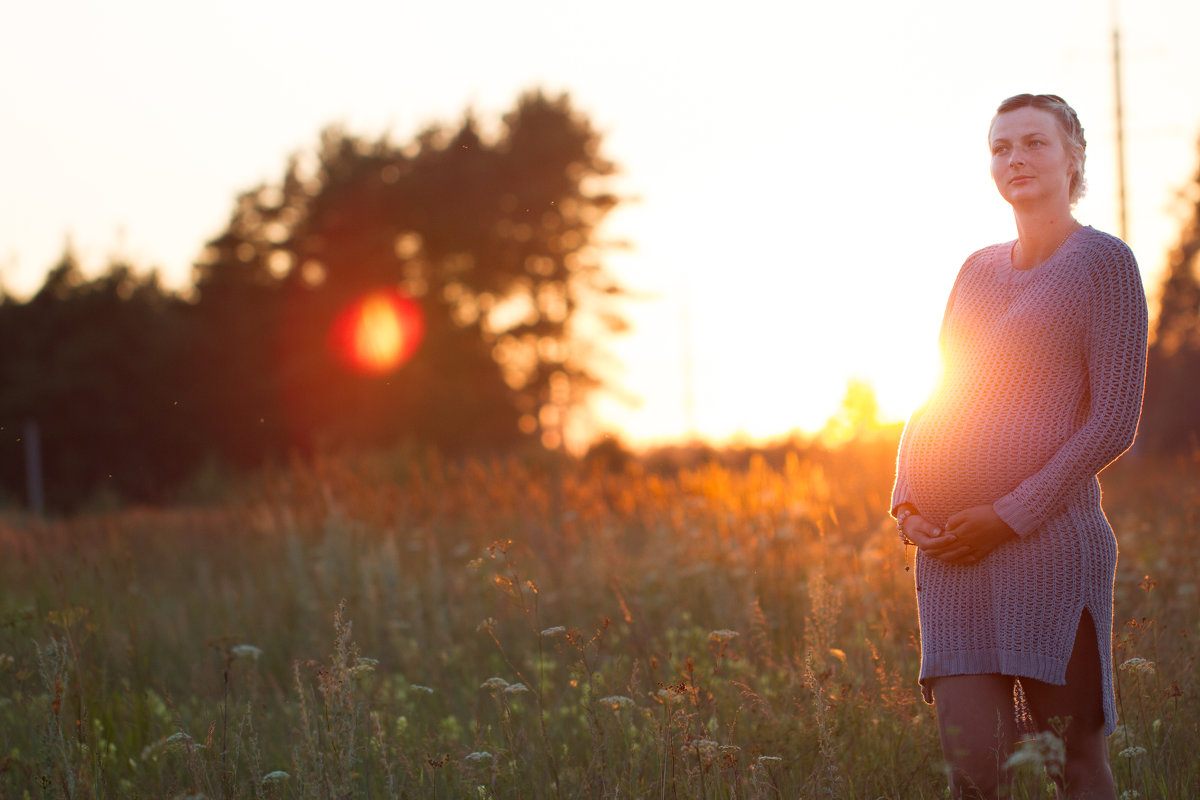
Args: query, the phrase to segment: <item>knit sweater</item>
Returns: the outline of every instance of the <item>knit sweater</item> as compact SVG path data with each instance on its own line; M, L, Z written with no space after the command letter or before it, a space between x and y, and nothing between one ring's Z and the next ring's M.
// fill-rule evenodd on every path
M1065 685L1066 669L1083 611L1093 618L1102 668L1106 735L1116 728L1110 649L1117 540L1102 510L1098 473L1132 444L1140 413L1147 343L1147 309L1141 278L1133 255L1121 240L1088 227L1079 229L1044 263L1026 271L1013 269L1011 242L982 249L966 260L951 291L940 333L943 373L928 402L910 418L901 439L891 509L910 502L924 518L941 527L954 512L986 503L1018 534L973 565L952 565L918 552L915 575L923 651L920 678L926 700L932 702L929 680L945 675L998 673Z

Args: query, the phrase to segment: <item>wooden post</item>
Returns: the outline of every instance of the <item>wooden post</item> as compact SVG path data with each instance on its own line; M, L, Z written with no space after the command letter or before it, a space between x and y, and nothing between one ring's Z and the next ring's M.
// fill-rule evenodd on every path
M25 421L24 430L24 448L28 506L31 512L39 516L44 516L45 510L44 489L42 471L42 457L39 426L35 419L30 418Z

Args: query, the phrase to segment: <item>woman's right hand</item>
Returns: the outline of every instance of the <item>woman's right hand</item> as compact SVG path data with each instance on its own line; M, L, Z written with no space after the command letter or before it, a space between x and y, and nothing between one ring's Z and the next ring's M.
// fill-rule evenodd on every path
M904 533L917 547L928 555L942 560L954 560L965 554L965 549L957 544L957 537L933 524L918 514L914 513L908 516L904 521Z

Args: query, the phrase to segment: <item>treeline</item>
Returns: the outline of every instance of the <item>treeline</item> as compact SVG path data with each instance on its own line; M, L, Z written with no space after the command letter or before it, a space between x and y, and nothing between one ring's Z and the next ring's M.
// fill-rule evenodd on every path
M1200 265L1200 165L1182 195L1186 217L1177 245L1170 253L1159 300L1159 313L1154 327L1148 362L1146 392L1138 445L1145 451L1170 453L1177 455L1200 456L1200 282L1196 276Z
M40 437L46 503L52 508L73 510L100 492L129 502L163 501L207 463L241 468L322 448L381 446L402 440L452 453L508 449L527 443L558 447L570 412L597 385L591 341L625 325L612 303L623 293L601 266L597 226L619 200L604 187L615 166L601 156L599 135L568 97L524 94L489 137L470 113L458 125L429 127L408 143L364 139L334 128L323 133L311 167L294 157L277 184L259 186L238 196L227 228L203 248L188 290L174 293L126 264L111 264L101 277L86 279L69 251L30 299L0 297L0 488L12 502L26 497L26 436ZM423 323L420 346L399 369L375 373L352 370L330 329L358 299L381 289L409 299ZM388 336L416 335L382 326Z
M128 502L167 502L194 475L329 449L387 446L402 441L452 454L506 451L524 445L558 447L572 412L599 383L594 371L596 340L625 326L615 304L623 292L601 266L597 227L619 200L604 187L616 168L601 155L601 137L567 98L534 92L522 96L488 136L470 113L458 125L429 127L407 143L365 139L337 129L326 130L312 159L292 158L278 183L256 187L237 198L227 227L203 248L186 291L171 291L127 263L112 263L100 277L86 278L69 250L31 299L0 294L0 504L26 502L28 474L42 473L48 507L71 511L98 496ZM1143 453L1200 453L1200 170L1187 194L1190 215L1170 259L1153 334L1139 447ZM415 303L422 321L421 344L403 366L377 374L350 369L333 332L354 301L385 288ZM41 466L27 464L29 436L40 439ZM611 442L595 455L623 460L628 454Z

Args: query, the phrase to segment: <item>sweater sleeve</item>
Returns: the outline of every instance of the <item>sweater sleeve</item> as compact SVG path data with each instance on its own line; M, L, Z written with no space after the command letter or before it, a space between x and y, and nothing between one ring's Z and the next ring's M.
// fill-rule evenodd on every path
M1141 277L1132 254L1122 243L1096 252L1092 265L1092 290L1082 345L1087 373L1089 402L1085 422L1037 472L1024 479L1013 491L995 501L992 508L1021 537L1029 535L1057 513L1061 512L1081 483L1096 475L1132 445L1140 415L1146 363L1148 315Z

